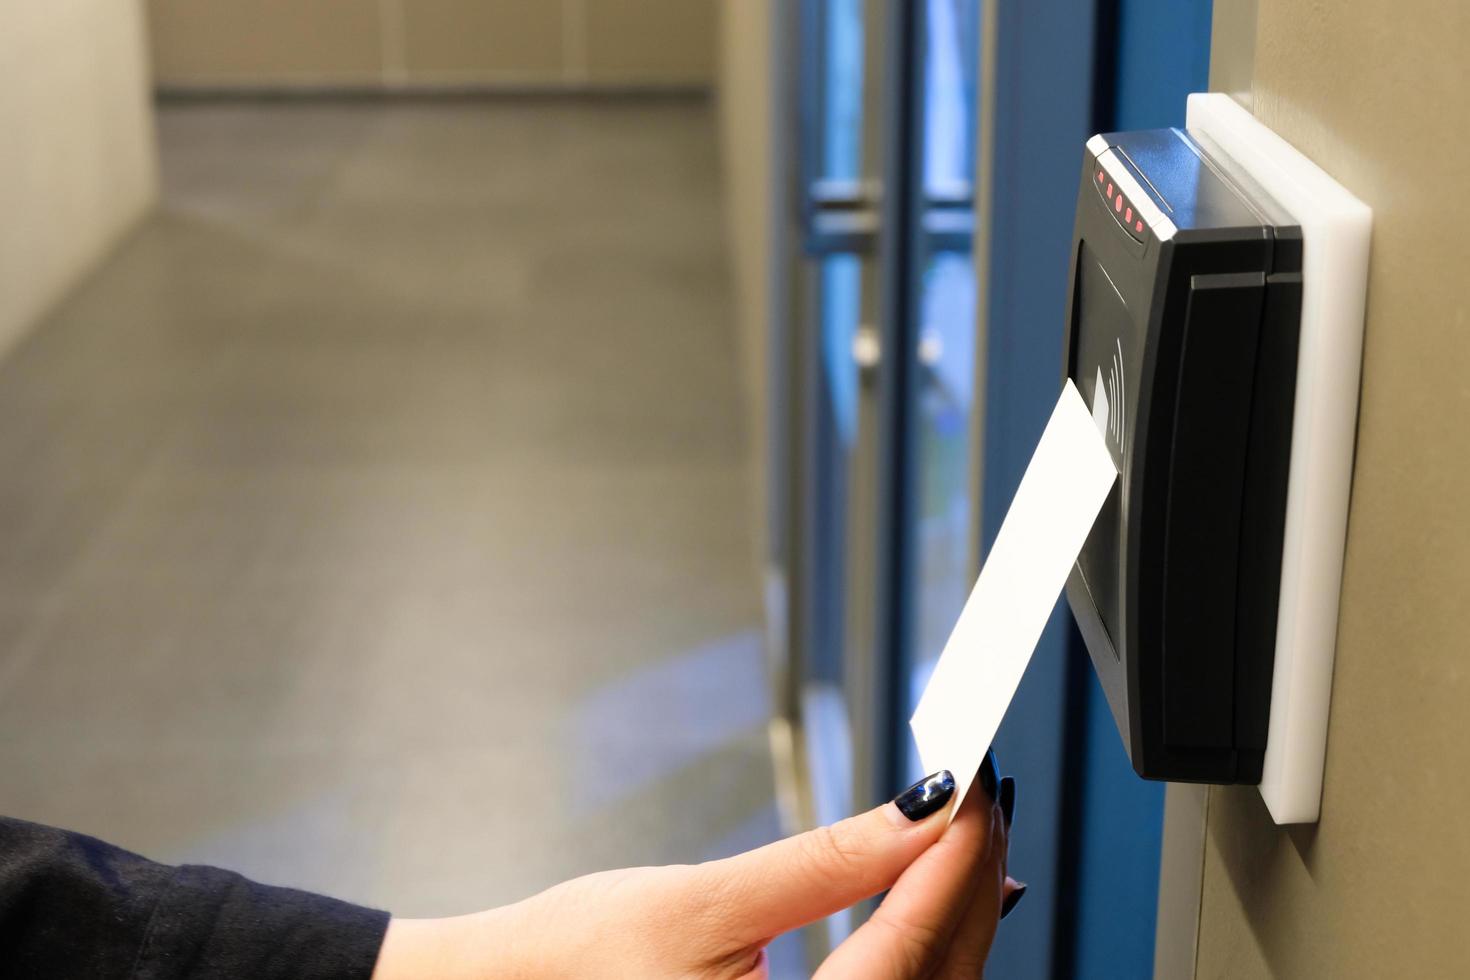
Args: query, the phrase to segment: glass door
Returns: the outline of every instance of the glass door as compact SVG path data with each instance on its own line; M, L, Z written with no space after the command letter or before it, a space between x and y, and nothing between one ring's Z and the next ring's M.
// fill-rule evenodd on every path
M796 571L793 648L799 662L789 674L796 685L813 822L826 823L846 815L871 795L865 762L871 752L864 735L871 732L873 606L870 598L876 573L874 476L879 452L876 400L882 343L878 312L882 177L880 155L882 60L874 51L882 34L878 0L808 0L802 6L798 50L804 54L798 81L801 106L796 229L801 240L796 278L798 297L797 502L800 566Z
M799 5L792 56L799 59L795 78L798 109L792 242L794 294L789 465L791 469L787 554L789 661L779 673L789 687L781 695L794 736L800 806L808 825L827 824L854 812L874 796L877 770L873 762L885 729L876 714L880 612L874 601L883 564L877 524L881 503L876 483L883 452L879 402L883 372L882 291L884 18L889 6L882 0L805 0ZM808 935L813 962L851 931L855 916L844 912Z
M1182 109L1183 93L1201 85L1209 19L1207 0L1176 6L1153 0L1123 14L1095 0L1033 0L1017 5L964 0L802 0L786 7L792 143L787 274L794 300L786 314L780 553L784 650L776 672L804 823L828 822L887 798L921 772L906 725L1007 507L1057 392L1077 166L1086 137L1116 123L1160 125L1134 113L1148 97ZM991 952L991 970L1013 977L1089 975L1123 962L1147 967L1157 862L1158 790L1133 778L1065 608L1058 607L994 742L1004 769L1019 779L1024 813L1011 838L1011 862L1037 895L1008 919ZM1159 58L1128 55L1144 37L1195 38L1192 74L1160 70ZM862 911L829 922L810 951L818 956L857 922Z
M911 773L905 719L969 587L973 543L970 415L974 399L976 308L972 249L977 0L803 0L797 26L799 131L792 229L796 251L790 450L789 630L782 702L794 714L809 821L823 824L888 798ZM837 941L851 923L838 920L829 937Z
M911 380L905 420L910 440L903 521L907 572L899 582L906 624L899 648L902 722L911 715L969 592L976 566L974 432L977 316L975 267L973 260L975 150L979 0L925 0L917 6L913 45L917 66L911 103L914 126L910 223L910 300L906 315L913 325L909 333ZM897 780L907 781L924 775L906 730L895 735L907 748Z

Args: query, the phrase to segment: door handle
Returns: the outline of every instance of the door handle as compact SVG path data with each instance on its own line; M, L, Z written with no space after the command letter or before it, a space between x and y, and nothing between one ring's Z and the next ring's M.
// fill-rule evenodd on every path
M805 200L806 251L813 256L836 254L872 254L876 249L881 222L880 212L882 193L881 183L874 179L817 179L808 185Z

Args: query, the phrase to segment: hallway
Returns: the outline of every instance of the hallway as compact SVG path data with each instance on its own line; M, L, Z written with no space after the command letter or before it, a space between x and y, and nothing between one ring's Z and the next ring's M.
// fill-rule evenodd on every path
M758 844L778 833L765 724L770 706L761 652L748 470L710 105L699 100L175 104L161 109L163 208L0 364L0 813L88 831L163 861L223 864L268 882L319 890L409 915L453 914L517 899L566 877L614 866L701 860Z

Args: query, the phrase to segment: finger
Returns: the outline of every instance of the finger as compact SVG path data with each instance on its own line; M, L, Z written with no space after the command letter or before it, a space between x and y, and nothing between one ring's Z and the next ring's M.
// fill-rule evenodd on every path
M1014 818L1017 785L1014 777L1005 777L1000 782L997 800L1003 812L1005 829L1009 831Z
M1001 799L995 808L996 816L993 841L984 861L972 878L972 887L962 919L945 952L944 961L936 976L950 980L973 980L981 975L996 933L1004 900L1008 843L1007 812L1005 782L1001 783Z
M956 785L949 771L941 771L915 784L891 802L860 815L723 860L706 863L694 870L693 887L718 908L723 928L743 941L756 942L801 926L855 904L892 886L901 873L944 834L946 813Z
M922 854L902 875L871 918L838 947L823 965L818 977L874 976L904 978L928 976L942 963L967 908L976 875L992 853L1002 818L999 809L982 793L972 793L942 839Z

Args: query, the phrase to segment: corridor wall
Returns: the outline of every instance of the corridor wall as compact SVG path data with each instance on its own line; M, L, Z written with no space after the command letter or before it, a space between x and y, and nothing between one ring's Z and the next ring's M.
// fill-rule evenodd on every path
M1198 978L1441 977L1470 975L1470 947L1462 927L1470 899L1470 782L1464 609L1470 586L1470 527L1463 505L1470 491L1470 385L1470 310L1463 287L1464 231L1470 212L1462 192L1470 143L1462 124L1470 115L1464 55L1470 11L1460 0L1407 0L1389 7L1370 1L1258 0L1258 6L1217 4L1210 87L1236 94L1261 119L1374 208L1361 401L1320 823L1311 826L1275 827L1254 787L1213 787L1208 795L1196 972ZM1254 13L1252 22L1220 25Z
M0 352L11 345L150 208L157 194L157 168L151 103L148 96L147 55L139 0L72 0L66 3L15 3L7 6L0 42L0 228Z
M706 88L716 71L717 0L148 0L156 76L163 89L438 89L459 87L501 89Z

